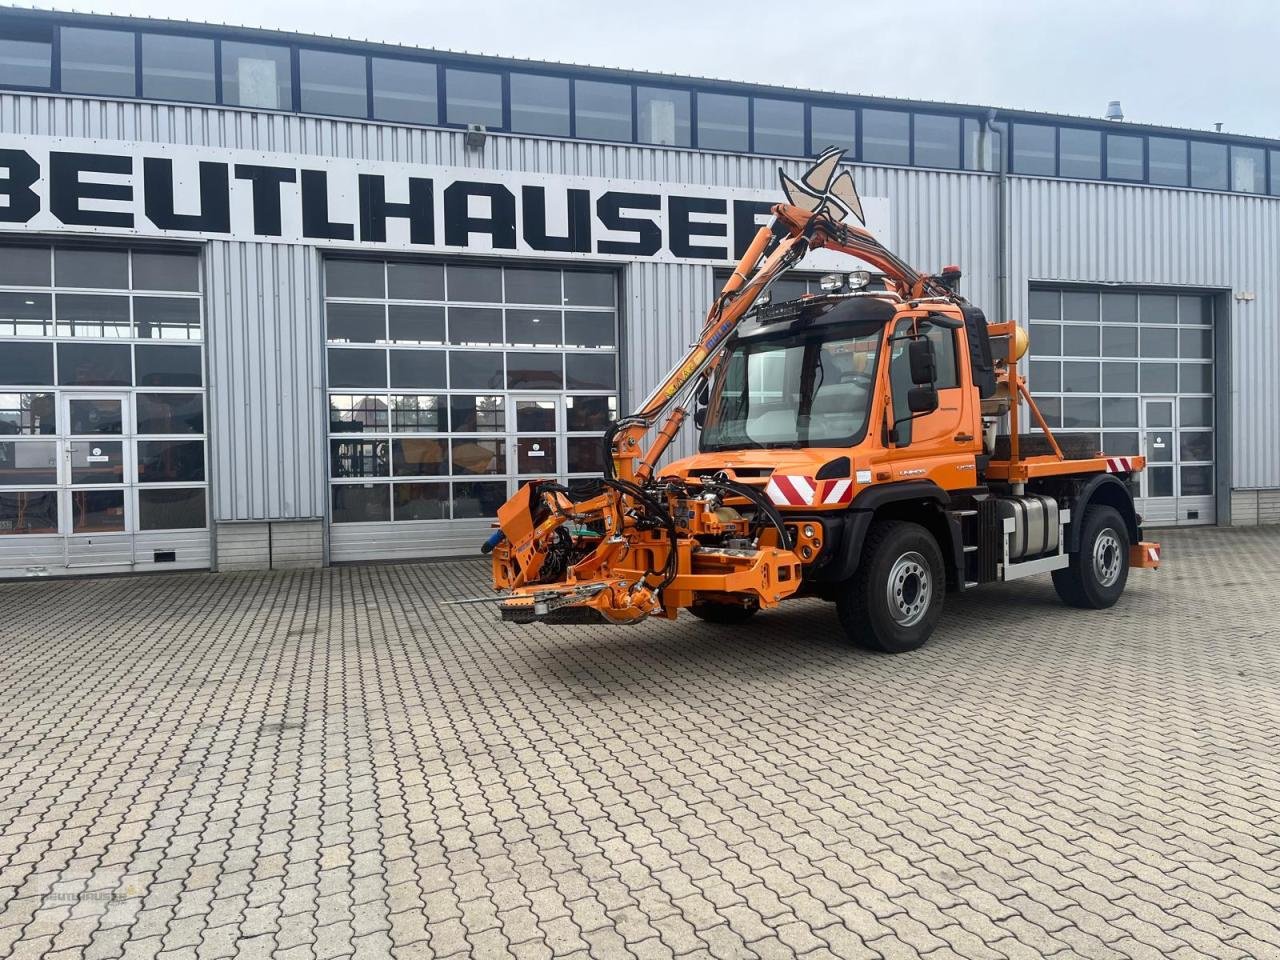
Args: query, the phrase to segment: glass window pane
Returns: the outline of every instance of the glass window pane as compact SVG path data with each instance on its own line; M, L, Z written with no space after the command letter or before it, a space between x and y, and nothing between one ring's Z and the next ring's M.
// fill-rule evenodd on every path
M1061 427L1061 397L1036 397L1036 404L1047 424L1052 428Z
M604 306L611 307L615 305L616 283L614 274L605 272L583 272L567 270L564 273L564 303L568 306Z
M516 439L516 468L519 473L545 475L557 473L557 441L556 437L520 437Z
M387 336L386 321L386 307L380 303L354 303L329 301L325 304L326 324L326 335L329 342L340 343L377 343L385 341Z
M1029 314L1031 319L1050 320L1057 320L1061 319L1062 312L1060 292L1055 290L1031 290L1029 300Z
M1102 391L1106 393L1136 393L1138 389L1138 372L1136 363L1103 363Z
M1176 358L1178 345L1178 330L1170 328L1144 328L1141 332L1141 357L1146 358Z
M1103 449L1108 456L1135 456L1141 454L1140 435L1135 432L1109 432L1103 435Z
M575 111L575 133L577 137L628 142L632 140L632 98L630 85L584 80L574 80Z
M501 129L503 125L502 92L502 78L499 74L448 68L446 72L446 122L453 124L481 124L489 128Z
M384 432L388 425L387 401L384 397L355 394L334 394L329 396L329 432L334 433Z
M1184 358L1205 359L1211 358L1213 353L1213 331L1209 329L1183 329L1179 331L1180 337L1180 356Z
M214 40L194 37L143 33L141 40L142 62L142 95L149 98L207 103L215 101L214 60Z
M52 311L52 297L48 294L9 292L0 292L0 335L11 336L47 336L53 334Z
M0 535L45 534L54 534L58 532L58 495L56 491L15 491L0 493Z
M502 310L497 308L463 307L450 307L448 311L449 343L460 345L500 345L503 341Z
M54 348L52 343L11 342L4 345L0 352L0 384L11 385L41 385L53 383Z
M65 92L131 97L136 96L134 34L129 32L68 27L62 27L60 37L61 89Z
M612 353L599 353L597 354L566 354L567 385L571 389L602 390L616 390L616 356Z
M617 396L568 396L566 400L566 430L571 431L579 431L602 432L617 416Z
M1048 176L1055 176L1056 133L1055 128L1048 126L1014 123L1012 131L1012 173Z
M221 44L222 86L222 103L247 107L284 110L292 110L293 104L291 60L289 48L283 47L223 40Z
M0 393L0 435L50 435L56 433L56 410L55 395L51 393Z
M1280 150L1271 150L1269 153L1269 193L1274 196L1280 195Z
M690 93L683 91L640 86L636 88L639 142L654 144L686 147L691 145L690 126Z
M73 396L68 399L68 408L69 432L76 435L99 434L114 435L118 436L124 434L124 408L123 401L119 399L104 399L82 398Z
M1152 137L1148 139L1150 178L1150 182L1156 184L1186 187L1188 182L1187 140Z
M444 266L439 264L399 263L387 263L387 295L391 299L440 301L445 299Z
M1213 459L1214 453L1214 446L1213 433L1209 431L1184 431L1179 434L1179 458L1183 461L1209 461Z
M909 148L909 129L910 119L908 114L892 111L864 109L862 113L862 160L869 163L880 163L904 165L910 163Z
M125 250L101 250L66 248L58 248L55 253L55 277L57 286L79 288L128 289L129 284L129 256Z
M561 324L561 313L557 310L506 310L506 337L509 344L515 346L558 346L562 343Z
M1227 149L1226 144L1191 141L1190 153L1191 187L1224 190L1228 187Z
M356 298L381 298L385 295L384 276L384 264L380 261L373 261L338 259L327 259L325 263L325 295L331 297Z
M404 388L438 388L442 389L446 387L446 352L437 350L390 350L390 386Z
M811 139L811 152L816 154L831 146L840 147L846 150L845 158L851 160L856 159L857 115L854 109L813 106L810 111Z
M124 490L81 490L74 492L71 499L72 511L72 530L76 533L107 532L120 532L124 530Z
M27 24L16 22L5 25L0 40L0 85L9 86L48 88L51 83L52 25L40 23Z
M133 301L134 323L137 337L142 338L176 340L201 340L200 300L193 298L159 297L134 297Z
M1071 291L1064 291L1062 295L1062 312L1064 320L1079 322L1097 322L1099 318L1099 295L1093 292Z
M1143 165L1143 140L1139 137L1112 134L1108 134L1106 147L1107 151L1107 178L1119 180L1142 181L1144 174Z
M1059 131L1059 176L1072 178L1093 179L1101 179L1101 135L1098 131L1063 127Z
M393 455L392 470L393 476L441 476L449 474L449 460L447 442L444 438L417 437L393 439L392 444Z
M138 495L140 528L144 530L173 529L203 529L207 523L206 494L203 488L185 489L155 489L141 490Z
M435 64L396 59L372 58L373 114L375 118L396 122L434 124L438 122L437 69Z
M1265 174L1265 155L1263 150L1259 148L1232 146L1230 154L1231 158L1231 190L1252 193L1266 193Z
M570 131L569 106L569 80L565 78L517 73L512 73L510 77L511 129L518 132L556 136L568 136Z
M1189 466L1180 468L1181 496L1210 496L1214 494L1213 473L1213 466Z
M1137 296L1133 294L1105 293L1101 295L1101 318L1103 323L1136 323L1138 315L1137 310Z
M51 252L49 247L6 247L0 261L0 285L9 286L37 286L46 287L51 285Z
M1135 427L1139 426L1138 413L1138 399L1134 397L1103 397L1102 404L1103 425L1108 428L1115 427Z
M199 257L195 255L142 252L135 251L132 255L132 289L139 290L199 292Z
M986 128L986 124L967 117L962 119L962 133L964 149L964 169L989 171L995 169L994 156L994 147L1000 140L999 134L993 134ZM997 128L1004 129L1004 124L996 123Z
M1029 387L1036 394L1056 392L1061 389L1061 364L1057 361L1031 360L1029 370Z
M57 356L59 385L83 385L106 386L129 385L132 381L130 357L130 346L121 344L63 342L58 345ZM0 352L7 353L15 344Z
M0 485L13 486L57 483L57 442L43 440L0 441Z
M368 115L365 57L357 55L325 51L303 49L299 53L300 107L303 112L310 113L364 118Z
M130 337L129 303L127 297L68 294L56 294L57 332L60 336L119 339Z
M1177 376L1177 363L1143 363L1141 367L1141 392L1149 394L1176 394L1178 389Z
M461 438L451 440L453 471L454 475L499 475L507 472L505 449L505 441L498 439Z
M507 357L507 389L564 389L562 354L558 353L530 353L508 352Z
M1149 429L1153 427L1173 427L1173 411L1172 402L1165 400L1145 404L1145 426Z
M137 417L137 434L202 434L204 430L203 397L197 393L140 393L136 395Z
M505 419L506 406L505 397L501 395L485 395L475 396L454 394L449 398L452 429L453 433L486 432L505 432L506 417Z
M502 356L501 352L477 351L450 351L448 357L450 384L450 389L502 389L504 382ZM458 430L458 422L455 418L453 429Z
M791 156L801 156L805 155L804 130L804 106L801 102L755 98L753 110L754 150L758 153Z
M449 519L449 487L447 483L431 482L417 482L415 483L397 483L393 485L393 520L398 521Z
M720 94L698 93L698 144L699 148L744 151L748 148L748 103L747 98Z
M386 351L381 349L353 349L331 348L328 351L328 386L337 388L364 387L376 387L387 388L387 362Z
M330 439L330 460L331 476L336 478L353 477L384 477L389 474L388 451L388 441L384 439Z
M1100 426L1099 407L1099 399L1095 397L1078 397L1071 396L1063 398L1062 419L1063 428L1079 428L1096 427Z
M1171 295L1143 294L1140 298L1140 310L1142 323L1176 324L1177 320L1178 297Z
M557 403L552 400L518 400L515 404L515 414L516 418L515 429L516 433L550 433L558 431Z
M1102 330L1102 352L1105 357L1136 357L1138 349L1138 331L1136 327L1118 326L1104 326Z
M1179 423L1180 427L1193 427L1200 426L1209 427L1213 425L1213 399L1208 397L1195 397L1191 398L1180 398Z
M478 517L494 517L507 498L507 486L505 481L473 481L452 484L454 519Z
M445 310L444 306L422 305L391 304L388 308L388 341L392 343L409 344L443 344L445 340Z
M332 503L331 518L334 523L361 522L381 522L390 521L389 484L341 484L332 486Z
M205 478L204 455L204 440L138 440L137 445L137 474L140 483L168 482L202 482Z
M605 469L605 460L603 442L599 437L575 437L567 439L567 468L569 473L586 473L599 474Z
M1213 297L1181 296L1179 300L1179 322L1183 324L1211 326L1213 322Z
M556 270L512 268L506 268L505 273L505 302L513 304L543 304L560 306L562 300L560 271Z
M1182 363L1180 367L1180 388L1183 393L1211 393L1213 389L1213 368L1211 364L1195 363Z
M1031 322L1029 326L1029 336L1030 350L1033 355L1039 357L1053 357L1060 356L1062 352L1062 341L1061 326L1057 324Z
M139 345L134 348L135 358L136 382L138 386L170 386L195 387L203 385L201 349L197 346ZM63 346L59 346L60 361Z
M124 479L123 444L119 441L108 441L95 438L91 440L79 441L70 445L71 484L88 484L121 483Z
M498 303L502 301L502 269L495 267L469 266L451 266L447 269L448 296L451 301Z
M396 432L447 432L447 398L442 395L397 395L390 398L391 418L391 429Z
M1067 325L1063 327L1063 356L1076 356L1095 357L1099 355L1099 327L1093 326Z
M1099 364L1095 362L1067 361L1063 363L1063 391L1069 393L1098 393L1100 387Z
M914 118L914 165L957 170L960 166L960 118L917 113Z

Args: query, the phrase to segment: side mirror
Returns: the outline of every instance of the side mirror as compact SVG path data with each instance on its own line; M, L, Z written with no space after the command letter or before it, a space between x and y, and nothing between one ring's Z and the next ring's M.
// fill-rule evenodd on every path
M693 417L696 426L699 430L703 428L708 411L710 396L709 384L705 380L696 393L695 402L695 406Z
M935 383L937 378L934 349L932 341L923 337L909 341L908 348L908 355L911 379L914 384L922 385Z
M700 431L704 426L708 411L708 407L700 404L695 407L693 415L695 425Z
M931 384L912 387L907 394L907 405L911 414L924 414L933 412L939 408L939 398L937 389Z

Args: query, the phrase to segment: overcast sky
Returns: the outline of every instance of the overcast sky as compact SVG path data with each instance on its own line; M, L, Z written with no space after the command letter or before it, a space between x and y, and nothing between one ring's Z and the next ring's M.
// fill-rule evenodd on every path
M33 5L86 11L200 19L465 51L723 78L856 93L1012 107L1101 117L1109 99L1120 99L1128 120L1207 129L1222 121L1224 131L1280 137L1280 70L1275 69L1280 29L1274 0L963 0L857 0L700 3L695 0L538 0L506 3L487 0L223 0L215 5L174 0L84 0Z

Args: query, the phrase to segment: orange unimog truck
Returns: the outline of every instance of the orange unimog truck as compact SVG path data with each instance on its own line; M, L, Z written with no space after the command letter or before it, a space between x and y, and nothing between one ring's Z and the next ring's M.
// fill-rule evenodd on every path
M634 414L612 424L603 437L609 467L599 479L567 487L551 479L528 482L500 509L497 528L487 542L502 618L514 621L633 623L655 614L674 619L682 607L710 623L739 624L791 597L815 596L835 603L840 625L852 642L894 654L922 646L939 622L946 593L1050 572L1059 597L1072 606L1104 610L1120 599L1131 567L1158 567L1159 545L1144 540L1127 480L1146 465L1143 457L1112 457L1054 439L1016 367L1028 341L1015 322L992 323L956 292L959 269L921 275L884 248L865 228L842 222L863 215L851 174L839 168L840 151L830 150L798 181L781 176L790 203L778 204L713 305L690 353ZM768 286L813 249L840 250L875 269L823 277L821 294L769 304ZM660 459L689 415L702 427L698 454L658 467ZM1039 432L1018 433L1027 416Z

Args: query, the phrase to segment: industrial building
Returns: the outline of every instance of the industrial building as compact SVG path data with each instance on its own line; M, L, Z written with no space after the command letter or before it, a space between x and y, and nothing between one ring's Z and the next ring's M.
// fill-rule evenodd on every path
M642 397L684 351L722 277L777 199L779 166L796 176L822 147L845 147L873 230L918 268L963 267L962 292L994 318L1017 317L1030 331L1029 382L1055 428L1094 436L1110 454L1146 453L1139 505L1149 525L1280 522L1280 269L1280 141L990 107L918 102L461 54L262 30L2 8L0 24L0 430L0 577L183 568L247 569L472 553L487 533L495 510L525 477L590 475L601 467L600 428ZM787 280L791 292L815 283L811 270Z

